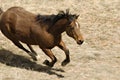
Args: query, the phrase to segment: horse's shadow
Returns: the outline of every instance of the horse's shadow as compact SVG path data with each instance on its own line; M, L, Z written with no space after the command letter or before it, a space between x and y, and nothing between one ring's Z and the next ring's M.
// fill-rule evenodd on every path
M0 49L0 62L9 66L16 67L29 70L33 71L42 72L46 73L50 75L56 75L60 78L61 78L65 77L61 74L56 73L55 71L65 72L63 71L65 70L52 68L38 64L30 60L23 56L19 55L17 55L13 53L10 51L2 49L1 51Z

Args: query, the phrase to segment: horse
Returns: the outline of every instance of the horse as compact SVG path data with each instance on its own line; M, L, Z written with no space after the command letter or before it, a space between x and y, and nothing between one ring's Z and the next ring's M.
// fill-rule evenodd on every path
M16 7L12 7L5 11L4 12L1 8L0 11L0 29L4 36L6 36L9 40L13 42L13 44L17 46L17 47L21 49L30 55L32 59L36 61L39 55L35 52L31 45L38 45L42 50L51 60L52 61L46 60L43 63L48 66L52 68L57 61L57 59L52 52L51 49L55 47L59 47L60 49L64 51L66 57L64 61L60 64L63 66L64 66L70 62L70 58L69 54L70 54L69 50L66 46L62 39L62 33L65 32L68 36L73 38L77 43L79 45L81 45L84 41L83 37L80 31L80 25L77 20L79 16L80 15L75 14L71 14L69 10L70 9L66 9L66 11L59 11L58 14L44 15L38 14L34 14L28 11L21 7ZM27 45L30 50L27 49L23 47L24 46L20 43L23 43Z

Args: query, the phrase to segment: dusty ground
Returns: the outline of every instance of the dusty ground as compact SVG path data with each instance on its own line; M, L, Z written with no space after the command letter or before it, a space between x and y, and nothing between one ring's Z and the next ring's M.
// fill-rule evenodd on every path
M60 64L65 57L63 52L59 49L54 47L53 51L56 56L58 59L58 61L52 69L42 64L43 61L47 58L48 58L37 46L33 46L34 48L41 57L40 61L34 62L33 62L27 54L15 46L6 38L0 32L0 80L120 80L120 0L0 0L0 6L4 11L10 7L15 6L20 6L33 13L38 14L38 13L43 14L50 14L54 13L55 14L60 10L64 10L68 8L70 8L71 12L75 13L80 14L79 21L79 22L81 26L81 32L82 32L85 39L85 43L81 46L77 45L75 41L67 36L64 32L63 35L63 39L70 51L71 61L67 66L63 67Z

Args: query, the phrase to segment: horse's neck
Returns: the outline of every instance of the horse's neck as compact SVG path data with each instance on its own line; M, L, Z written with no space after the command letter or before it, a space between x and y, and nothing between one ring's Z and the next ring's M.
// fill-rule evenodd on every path
M67 23L67 20L62 21L61 19L60 21L59 21L47 30L49 31L49 32L56 35L61 35L61 33L65 31Z

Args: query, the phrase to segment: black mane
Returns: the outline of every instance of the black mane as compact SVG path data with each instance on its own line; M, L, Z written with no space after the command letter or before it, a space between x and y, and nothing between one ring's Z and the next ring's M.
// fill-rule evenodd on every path
M62 11L58 11L60 12L56 15L52 14L53 15L39 15L41 14L37 15L36 20L40 22L42 21L43 22L48 22L49 21L53 23L51 24L55 24L58 20L65 18L69 19L70 20L76 19L77 15L75 14L73 15L69 13L69 9L66 9L66 12Z
M56 15L42 15L38 14L36 18L36 21L41 22L41 21L44 22L53 20Z

